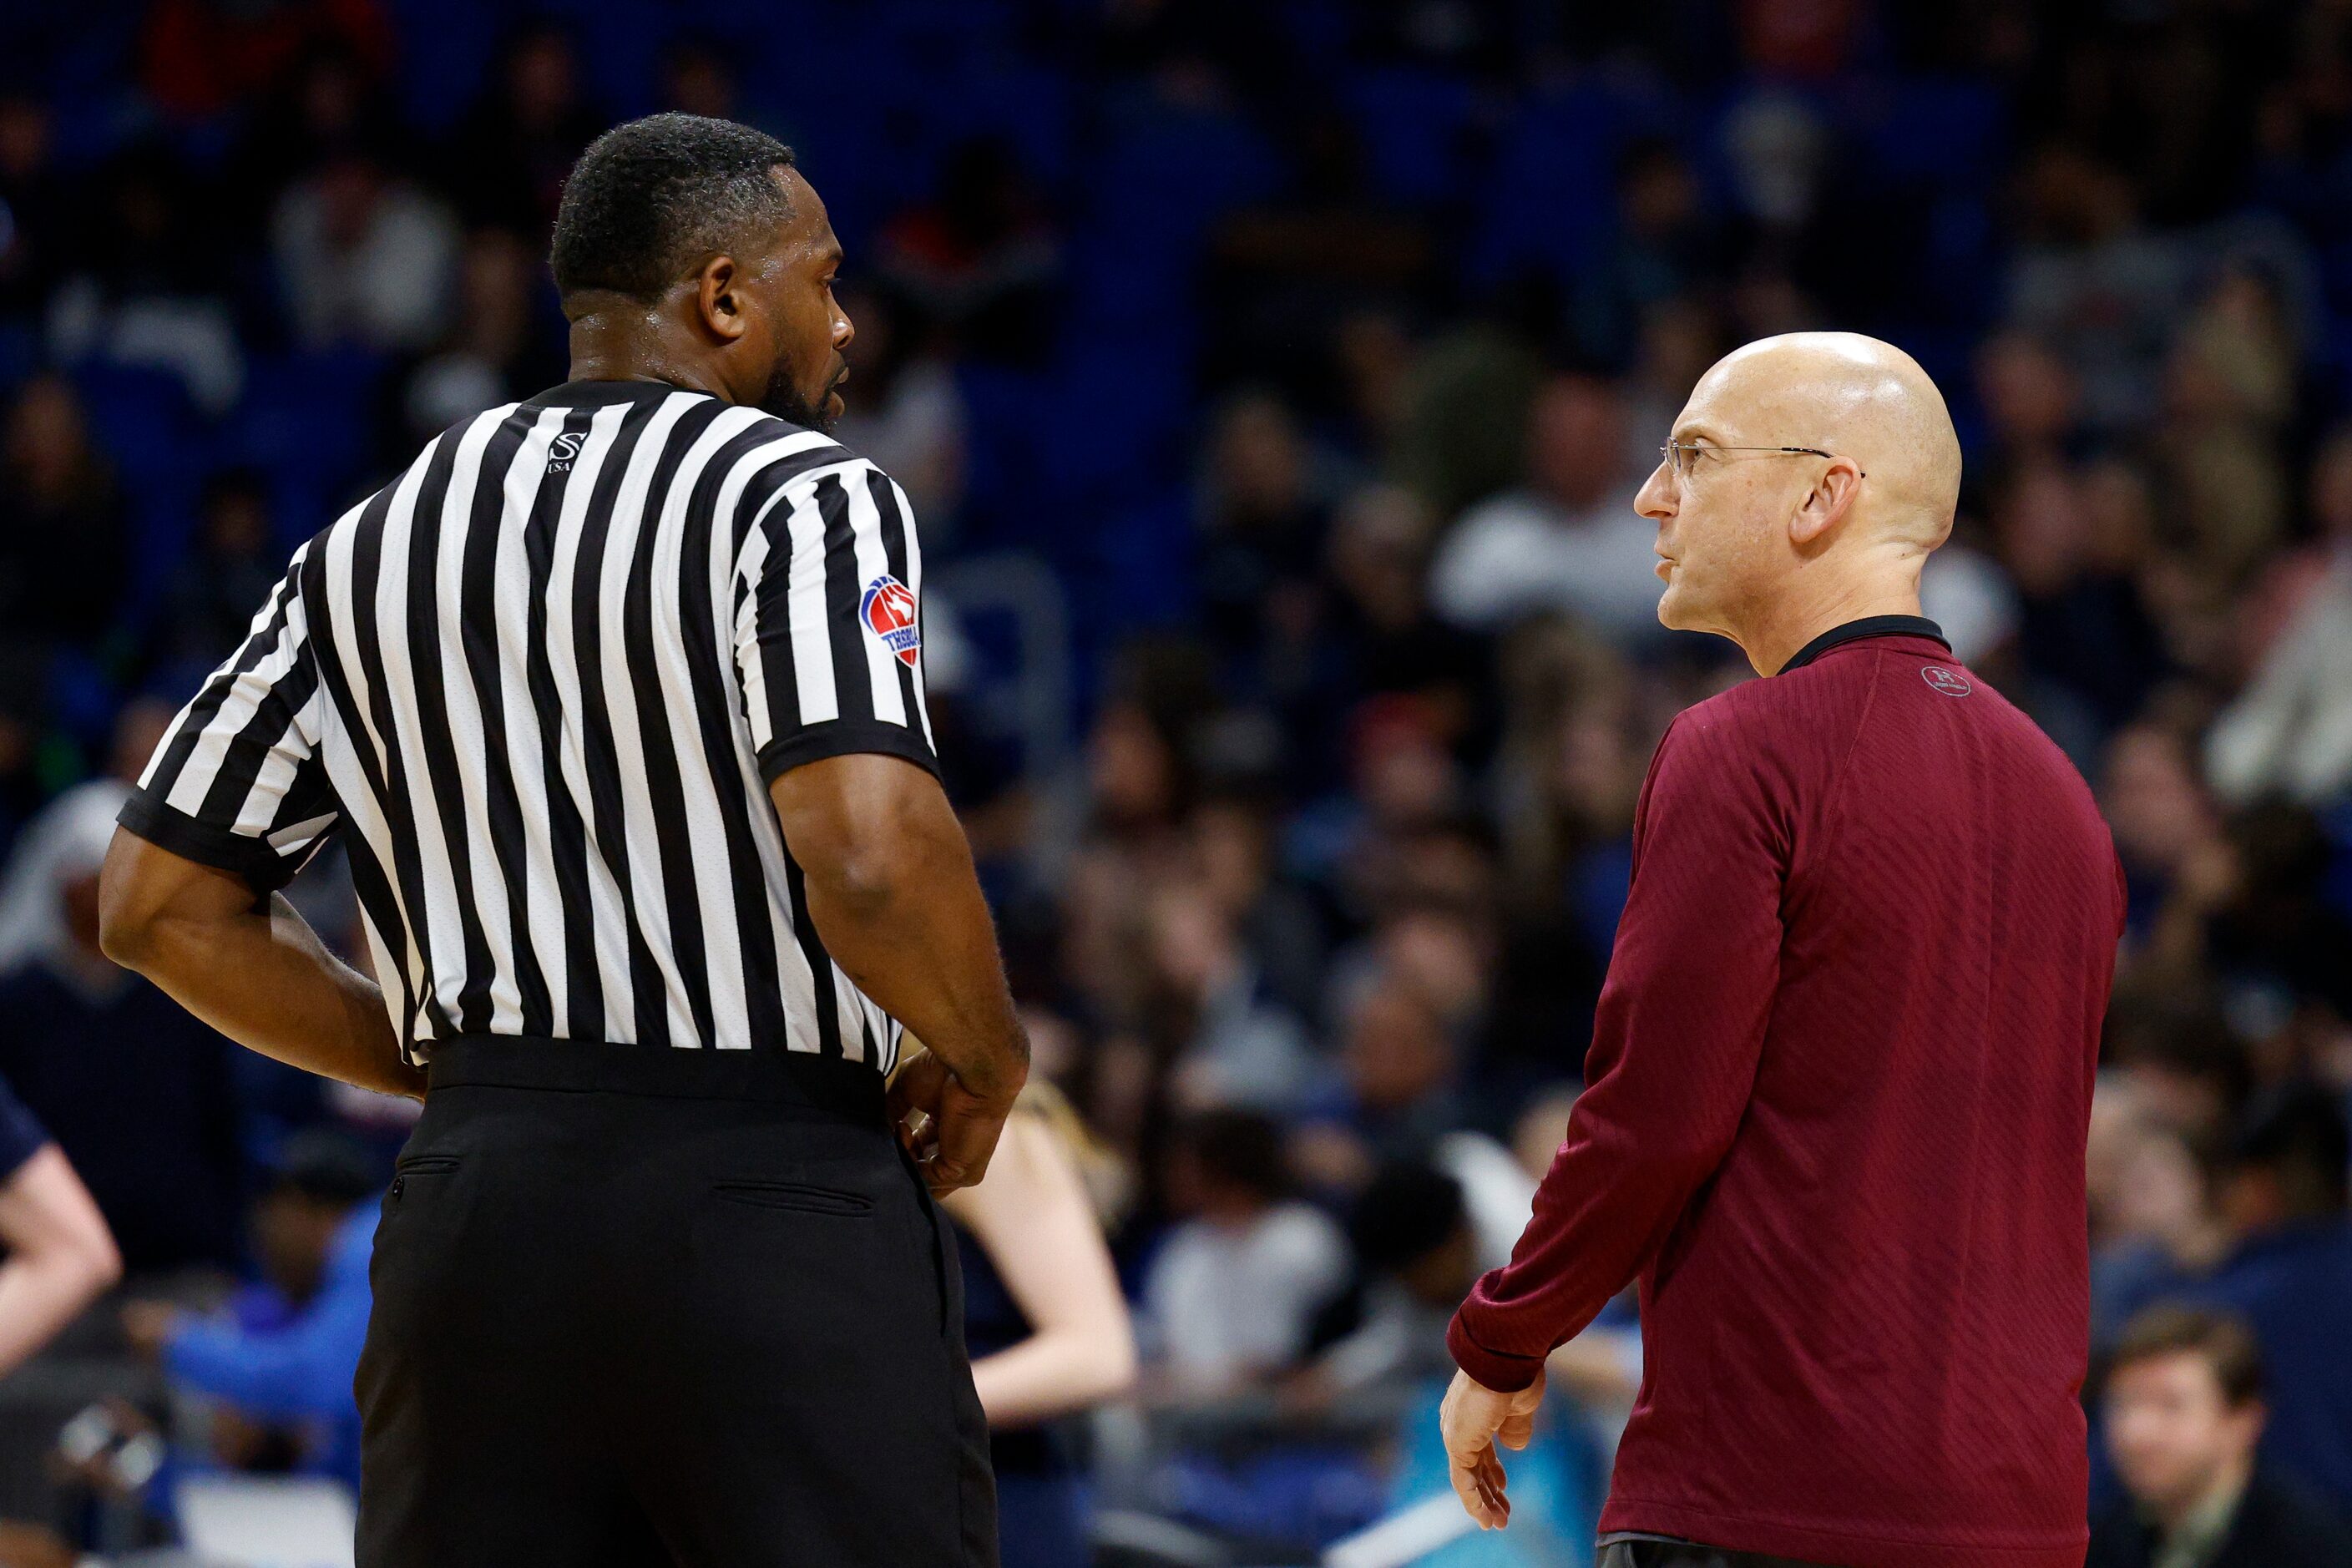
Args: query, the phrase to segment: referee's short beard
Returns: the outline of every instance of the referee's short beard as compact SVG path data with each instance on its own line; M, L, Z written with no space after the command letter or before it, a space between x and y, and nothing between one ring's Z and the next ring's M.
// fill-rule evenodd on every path
M838 416L833 412L834 394L846 377L846 366L829 380L813 406L794 384L789 366L779 363L758 405L763 410L793 424L830 435Z

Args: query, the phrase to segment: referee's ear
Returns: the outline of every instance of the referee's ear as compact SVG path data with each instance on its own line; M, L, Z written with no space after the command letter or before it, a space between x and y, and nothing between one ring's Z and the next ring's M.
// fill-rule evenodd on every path
M698 310L702 325L717 338L730 342L743 336L749 325L738 295L740 274L733 258L721 254L708 260L698 273Z

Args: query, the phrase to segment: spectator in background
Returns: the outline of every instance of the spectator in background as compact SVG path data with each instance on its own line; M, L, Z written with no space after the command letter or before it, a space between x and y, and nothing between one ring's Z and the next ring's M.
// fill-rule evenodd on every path
M2143 421L2154 412L2153 388L2188 286L2188 260L2179 242L2142 228L2131 184L2114 167L2081 147L2053 142L2032 155L2020 176L2024 239L2007 281L2009 323L2055 347L2082 382L2084 418L2097 431L2119 431Z
M395 47L391 21L377 0L277 0L258 5L230 0L159 0L147 12L141 45L142 80L150 95L167 112L193 122L268 94L310 52L326 47L346 52L379 71L389 65Z
M53 161L53 118L46 102L20 90L0 89L0 319L35 316L66 265L71 208L68 184Z
M214 229L218 215L205 199L206 188L183 157L166 143L151 140L128 147L100 170L66 276L48 298L45 342L53 359L68 365L90 361L153 369L176 378L197 410L217 417L235 405L244 387L245 356L226 299L230 282L230 248Z
M739 107L739 80L728 43L716 37L695 33L675 37L662 57L660 90L661 109L705 117L750 122ZM864 331L864 320L852 311L852 318Z
M1002 1552L1008 1568L1085 1568L1088 1562L1085 1489L1077 1463L1050 1423L1097 1405L1125 1392L1135 1377L1133 1328L1103 1236L1106 1216L1087 1184L1081 1161L1098 1164L1104 1153L1056 1089L1034 1078L1017 1103L984 1180L942 1200L955 1226L964 1279L965 1329L976 1390L989 1422Z
M262 1274L219 1318L197 1317L163 1301L133 1300L121 1311L126 1336L138 1352L156 1359L176 1391L224 1402L230 1409L215 1419L214 1456L235 1468L249 1468L278 1443L291 1445L294 1469L359 1484L360 1418L352 1390L372 1304L369 1271L382 1180L365 1151L340 1133L313 1130L288 1141L269 1187L252 1210L253 1246Z
M2106 733L2137 714L2147 692L2166 670L2166 655L2154 624L2141 600L2134 574L2145 545L2145 499L2131 500L2138 476L2120 465L2106 469L2099 504L2095 506L2088 483L2054 460L2041 458L2020 464L1995 505L1994 526L2001 557L2015 585L2020 606L2019 647L2028 676L2019 698L2080 765L2093 762Z
M129 571L129 541L123 500L108 464L92 446L80 401L64 378L47 374L26 381L9 411L0 455L0 640L22 646L92 648L113 628Z
M2229 1250L2230 1236L2213 1200L2210 1163L2189 1137L2135 1105L2112 1121L2097 1100L2124 1098L2127 1084L2104 1076L2095 1100L2095 1141L2110 1143L2093 1156L2113 1162L2113 1178L2092 1252L2092 1342L2095 1350L2113 1342L2125 1321L2147 1304L2190 1287L2207 1276Z
M447 147L442 185L454 194L461 216L468 225L504 227L524 237L536 251L551 231L563 180L587 142L611 121L582 93L577 52L569 33L553 20L534 20L524 25L507 42L487 88L458 128Z
M1639 140L1618 159L1615 223L1598 262L1578 270L1571 304L1574 339L1584 353L1599 363L1621 365L1632 359L1652 312L1689 296L1721 264L1723 238L1701 198L1698 182L1681 152L1665 137ZM1717 355L1707 352L1679 384L1685 389ZM1679 405L1678 392L1675 403L1661 410L1656 426L1664 429Z
M1325 569L1333 592L1328 630L1348 679L1341 708L1356 698L1406 694L1417 697L1433 710L1449 744L1458 749L1475 742L1488 718L1490 663L1483 639L1441 620L1430 609L1425 579L1434 526L1425 509L1408 490L1385 484L1361 486L1348 497L1335 516Z
M847 407L835 432L842 444L881 467L905 489L915 513L923 520L926 542L948 541L962 498L969 413L950 357L938 338L888 293L838 285L845 310L856 325L856 334L843 351L853 375L843 390Z
M2234 585L2275 546L2284 530L2291 499L2280 447L2294 409L2297 371L2294 350L2273 292L2259 278L2242 268L2225 271L2179 333L2166 364L2159 450L2193 555L2202 565Z
M1459 1051L1432 998L1399 975L1376 968L1342 1008L1339 1079L1309 1105L1292 1141L1292 1164L1315 1186L1328 1192L1350 1194L1362 1191L1381 1163L1430 1161L1439 1141L1466 1120L1457 1091Z
M541 283L541 260L512 231L485 226L467 237L458 263L456 316L436 349L422 358L407 377L402 395L405 431L402 450L499 403L521 399L563 380L566 367L540 327L535 311Z
M108 961L98 946L98 875L127 786L101 780L69 790L27 827L10 864L0 922L20 957L0 973L0 1072L70 1158L113 1229L127 1269L135 1276L233 1265L243 1173L227 1044L150 984Z
M1202 534L1196 580L1209 633L1246 689L1257 689L1278 673L1267 667L1311 625L1313 585L1322 561L1334 489L1291 410L1271 391L1255 390L1232 395L1213 416L1198 504Z
M2217 719L2206 742L2206 767L2216 791L2238 803L2274 791L2316 806L2342 797L2352 786L2352 426L2332 433L2313 463L2308 487L2309 510L2323 536L2317 548L2283 569L2256 606L2284 605L2257 621L2255 662L2246 688Z
M1425 1164L1399 1161L1370 1173L1349 1209L1349 1238L1361 1284L1352 1325L1344 1335L1320 1350L1285 1391L1293 1405L1316 1406L1343 1395L1370 1396L1417 1410L1424 1394L1431 1409L1453 1367L1444 1347L1445 1324L1480 1271L1479 1252L1461 1184L1452 1176Z
M2086 443L2081 422L2080 378L2047 342L2031 333L2011 330L1991 336L1978 349L1975 363L1977 389L1987 424L1990 449L1983 460L1971 462L1970 489L1999 482L2033 464L2046 462L2070 463L2080 458Z
M2329 900L2327 881L2335 854L2323 824L2308 808L2273 799L2237 814L2229 824L2226 871L2206 901L2203 938L2210 969L2228 1000L2269 996L2286 1008L2322 1006L2340 1021L2352 1018L2352 919ZM2288 1063L2273 1068L2272 1077L2305 1069L2310 1064Z
M1328 958L1324 934L1316 911L1302 892L1276 876L1274 826L1269 810L1254 797L1228 793L1210 795L1194 807L1187 824L1191 852L1204 887L1232 925L1271 999L1301 1020L1315 1018L1320 1011L1320 989Z
M1516 336L1491 324L1477 323L1437 334L1414 355L1401 393L1392 458L1397 477L1442 521L1451 521L1465 507L1519 483L1527 476L1527 430L1531 405L1545 383L1543 366L1536 354Z
M1171 1206L1180 1218L1153 1258L1141 1289L1149 1353L1168 1394L1181 1398L1220 1394L1255 1378L1293 1368L1307 1350L1314 1320L1347 1283L1349 1267L1346 1239L1322 1211L1291 1199L1279 1131L1271 1121L1249 1111L1221 1110L1201 1112L1179 1130L1171 1151L1167 1184Z
M1585 375L1554 377L1535 398L1528 424L1525 486L1475 506L1462 517L1441 544L1433 570L1432 596L1440 614L1458 626L1496 631L1528 616L1550 613L1575 616L1619 644L1638 645L1657 638L1656 526L1634 512L1632 500L1642 478L1626 462L1627 439L1621 398L1611 384Z
M1308 1090L1318 1071L1310 1043L1299 1021L1273 999L1241 942L1231 916L1209 885L1194 880L1173 882L1150 890L1146 907L1155 1008L1175 1044L1172 1063L1178 1096L1190 1105L1240 1104L1277 1111L1295 1106Z
M2176 731L2151 721L2130 726L2111 738L2099 778L2100 806L2110 825L2127 881L2127 936L2131 942L2173 971L2192 967L2201 959L2200 906L2225 889L2232 873L2217 811L2195 767L2187 741Z
M394 173L378 155L355 147L339 153L285 192L271 217L272 256L296 331L306 346L318 350L350 345L387 353L421 350L434 340L448 317L460 239L455 224L440 202Z
M2234 1236L2234 1248L2210 1279L2189 1294L2194 1302L2234 1311L2252 1328L2272 1376L2263 1458L2327 1496L2339 1510L2352 1511L2352 1356L2346 1353L2345 1324L2352 1322L2352 1215L2347 1215L2347 1165L2352 1160L2344 1107L2336 1095L2306 1084L2290 1084L2267 1092L2251 1110L2236 1141L2221 1186L2222 1208Z
M2126 1324L2111 1355L2103 1395L2107 1439L2130 1500L2095 1525L2086 1568L2329 1568L2352 1561L2352 1533L2315 1499L2256 1462L2256 1449L2266 1421L2263 1357L2245 1324L2225 1314L2178 1307L2156 1307Z
M947 152L931 199L905 210L885 226L879 237L878 271L929 320L950 330L961 350L977 358L1027 363L1055 340L1048 310L1062 266L1061 246L1038 189L1012 142L993 135L968 139Z
M121 1260L105 1220L62 1152L5 1086L0 1082L0 1380L13 1373L121 1276Z
M347 48L321 43L310 48L294 72L248 116L220 174L217 221L247 232L263 232L289 184L337 156L353 151L400 147L400 123L377 76L359 56Z
M266 477L255 468L223 469L207 479L201 502L194 552L174 570L164 589L154 620L152 656L159 661L211 668L236 649L248 632L254 606L264 604L284 570L284 557L275 549Z

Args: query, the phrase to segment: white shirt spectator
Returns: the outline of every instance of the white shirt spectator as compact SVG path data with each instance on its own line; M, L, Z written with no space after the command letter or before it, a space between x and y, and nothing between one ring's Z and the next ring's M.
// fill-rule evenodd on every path
M1533 616L1565 613L1585 621L1615 642L1652 636L1657 632L1656 609L1662 587L1654 574L1656 523L1635 513L1631 488L1582 512L1572 512L1528 489L1507 492L1468 510L1441 547L1433 569L1432 601L1440 616L1468 630L1495 631Z
M272 251L300 338L312 348L351 342L387 351L422 350L439 335L450 312L460 236L444 208L405 184L389 180L363 164L338 164L290 188L280 201L272 221Z
M2206 764L2215 792L2235 805L2276 792L2310 805L2326 805L2352 789L2352 545L2340 546L2329 569L2267 652L2245 689L2218 718L2207 738Z
M1346 1284L1349 1268L1347 1242L1336 1224L1320 1211L1301 1203L1284 1203L1238 1225L1194 1219L1178 1226L1154 1260L1144 1287L1145 1324L1159 1361L1187 1384L1212 1385L1289 1366L1304 1353L1315 1314Z

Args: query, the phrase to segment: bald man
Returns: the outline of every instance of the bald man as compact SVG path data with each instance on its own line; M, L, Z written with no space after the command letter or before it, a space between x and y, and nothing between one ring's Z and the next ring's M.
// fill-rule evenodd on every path
M1646 1369L1601 1518L1601 1568L1725 1568L1802 1563L1859 1568L2080 1568L2085 1548L2086 1130L2092 1077L2124 905L2112 842L2081 777L2032 723L1963 666L1919 608L1920 566L1952 526L1961 458L1944 401L1915 362L1886 344L1846 334L1800 334L1752 343L1715 365L1696 385L1636 506L1657 522L1664 624L1731 638L1762 677L1686 710L1661 741L1635 816L1633 876L1572 1118L1510 1265L1483 1278L1450 1327L1458 1374L1441 1415L1458 1492L1482 1526L1501 1526L1509 1509L1496 1447L1525 1444L1540 1398L1546 1358L1638 1278Z

